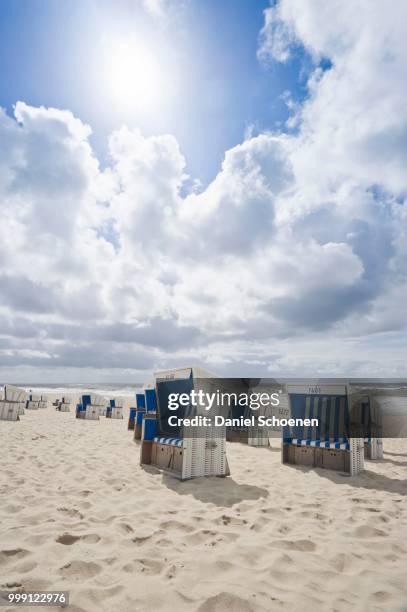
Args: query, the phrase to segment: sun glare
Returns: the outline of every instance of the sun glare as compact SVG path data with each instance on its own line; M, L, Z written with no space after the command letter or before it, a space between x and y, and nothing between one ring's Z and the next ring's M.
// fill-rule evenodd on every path
M136 111L144 111L155 106L159 100L160 88L160 67L157 58L149 48L139 43L126 41L128 42L118 42L110 45L107 51L106 76L108 90L114 101L120 108L130 108Z

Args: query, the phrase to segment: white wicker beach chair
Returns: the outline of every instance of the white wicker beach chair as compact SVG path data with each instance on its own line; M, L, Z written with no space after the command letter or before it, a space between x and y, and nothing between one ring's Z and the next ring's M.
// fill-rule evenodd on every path
M201 389L207 392L215 392L211 380L214 376L199 368L183 368L171 370L155 372L157 409L157 414L147 411L143 419L141 453L140 460L141 464L152 464L161 469L169 472L182 480L204 476L226 476L230 473L226 455L226 428L211 426L182 426L171 431L168 426L168 393L188 393L193 389L197 391ZM206 413L198 407L193 410L189 409L183 410L184 417L190 417Z
M18 421L23 413L24 415L24 410L26 403L27 394L24 390L12 385L5 385L4 388L3 398L0 402L0 420L14 421Z
M37 394L29 393L28 398L26 405L27 410L37 410L39 409L39 405L41 398L41 396Z
M106 400L100 396L93 394L83 394L82 397L82 403L77 405L76 417L87 420L99 420L100 416L104 409L106 405Z
M61 412L70 412L71 405L72 401L71 398L67 397L64 396L58 403L55 409Z
M47 396L43 395L40 396L39 407L41 409L46 409L48 404L48 400Z
M124 403L124 402L123 398L114 398L114 400L113 404L110 408L110 418L115 419L123 419Z

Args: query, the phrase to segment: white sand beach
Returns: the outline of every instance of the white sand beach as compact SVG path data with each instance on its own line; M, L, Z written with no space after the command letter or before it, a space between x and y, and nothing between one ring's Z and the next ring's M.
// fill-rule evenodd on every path
M125 612L152 611L240 612L277 610L396 611L407 610L407 440L384 440L384 461L366 462L366 471L353 479L335 472L281 465L278 439L270 448L253 448L240 444L228 444L227 450L232 476L181 482L154 469L142 469L139 465L139 448L127 426L127 420L77 421L73 413L58 413L49 405L46 410L28 412L17 423L0 422L1 453L0 490L0 589L70 590L70 612Z

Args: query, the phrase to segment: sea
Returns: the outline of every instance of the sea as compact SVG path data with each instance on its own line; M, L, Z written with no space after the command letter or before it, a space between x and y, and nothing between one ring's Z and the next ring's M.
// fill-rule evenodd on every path
M136 393L143 385L143 383L79 383L34 383L25 382L21 383L14 383L19 387L29 392L31 391L38 394L50 394L63 397L65 395L80 395L88 393L92 393L104 396L115 396L134 397ZM1 387L5 384L1 382Z

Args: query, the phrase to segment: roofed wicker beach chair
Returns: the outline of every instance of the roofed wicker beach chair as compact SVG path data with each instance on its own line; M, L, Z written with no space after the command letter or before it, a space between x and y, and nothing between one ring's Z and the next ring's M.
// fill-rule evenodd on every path
M142 438L140 460L141 465L150 464L168 472L182 480L204 476L226 476L230 473L226 455L226 428L211 426L179 426L169 427L167 418L175 413L168 408L169 393L189 393L193 390L197 391L201 389L205 392L214 392L215 388L211 384L212 375L199 368L182 368L155 373L156 391L156 403L157 413L149 412L148 394L146 394L146 402L147 410L142 421ZM205 416L204 408L191 406L185 407L180 406L177 411L177 416L186 418L201 415Z
M130 407L129 410L128 426L128 430L134 430L135 421L136 413L136 407Z
M115 399L110 399L109 404L106 409L106 418L119 419L123 419L124 401L122 398L113 398Z
M282 393L282 387L284 386L273 379L228 379L228 383L233 387L233 391L242 394L246 394L249 398L263 394L269 395L278 393L280 400L279 406L265 406L261 405L254 410L249 406L232 405L228 417L234 419L242 420L250 419L254 416L256 420L260 416L268 418L274 415L278 417L286 416L287 412L287 405L286 394ZM226 427L226 441L246 443L251 446L265 447L270 445L269 436L275 434L281 433L281 428L253 425L247 425L243 423Z
M246 425L235 425L231 426L226 426L226 440L229 442L235 442L248 443L249 437L249 427ZM248 406L243 406L233 405L230 409L229 418L236 419L245 418L250 418L253 414L251 410Z
M62 399L58 402L56 406L56 410L62 412L70 412L71 404L72 401L70 397L62 397Z
M77 404L76 411L76 418L79 418L89 420L99 420L100 414L104 411L106 404L106 400L100 396L93 394L86 394L82 396L81 403Z
M142 432L142 423L144 415L147 413L146 388L153 392L155 396L155 386L152 385L152 383L148 383L141 391L136 393L136 410L134 416L134 440L141 440ZM148 395L148 404L150 413L156 414L156 397L154 398L150 392Z
M382 423L381 412L376 396L381 391L368 386L360 386L352 384L350 387L353 401L353 408L355 415L355 420L360 424L361 434L364 438L364 455L365 459L374 460L383 459ZM382 389L382 393L386 394L386 390Z
M42 409L46 409L48 404L48 398L47 396L42 394L40 397L41 397L39 404L39 408Z
M360 429L356 413L353 409L353 400L352 395L349 391L349 385L343 384L304 384L300 385L288 384L287 389L289 404L289 418L307 420L312 424L294 425L283 427L282 462L315 467L322 467L355 475L364 470L364 438L361 434L357 437L350 437L352 432L357 433Z
M14 386L6 384L0 400L0 420L15 421L20 420L20 415L24 414L24 410L28 396L24 390Z
M41 395L30 393L28 397L28 402L27 400L26 406L27 410L38 410L40 406L41 396Z

